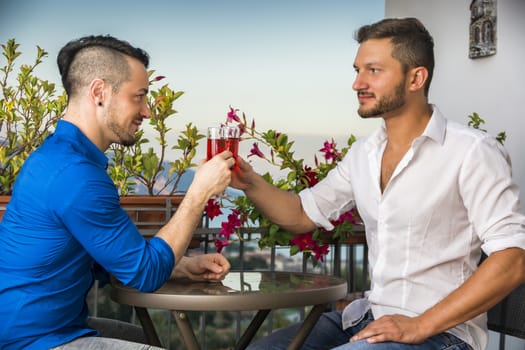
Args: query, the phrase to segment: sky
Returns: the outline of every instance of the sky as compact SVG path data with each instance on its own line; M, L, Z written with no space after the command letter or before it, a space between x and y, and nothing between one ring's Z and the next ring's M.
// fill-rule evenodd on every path
M374 22L384 17L384 0L196 0L188 1L174 0L124 1L98 0L82 1L60 0L0 0L0 43L5 44L10 37L16 39L23 54L19 62L31 63L35 56L37 44L49 53L36 75L56 83L60 82L56 61L57 51L70 40L93 34L109 34L142 48L150 54L150 68L167 77L163 82L167 82L173 90L186 92L174 105L179 114L172 120L174 130L180 130L190 121L201 129L224 122L230 104L255 119L258 130L275 129L295 137L298 154L309 154L322 147L322 140L333 138L340 143L350 134L365 136L379 125L379 121L361 120L357 113L357 99L351 85L355 76L352 64L358 46L352 37L359 26ZM0 65L6 64L0 56Z

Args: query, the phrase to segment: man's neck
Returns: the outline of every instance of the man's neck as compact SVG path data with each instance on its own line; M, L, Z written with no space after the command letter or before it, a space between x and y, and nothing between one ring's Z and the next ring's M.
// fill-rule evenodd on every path
M92 113L86 112L82 115L83 110L80 108L73 108L69 109L69 107L62 119L70 122L79 128L84 135L88 138L104 153L109 147L109 145L103 142L103 138L100 130L97 126L93 119L94 118ZM92 117L90 121L89 115Z
M384 118L389 146L395 148L399 147L404 148L412 143L412 141L423 133L430 119L432 112L431 106L425 103L418 106L408 106L397 114Z

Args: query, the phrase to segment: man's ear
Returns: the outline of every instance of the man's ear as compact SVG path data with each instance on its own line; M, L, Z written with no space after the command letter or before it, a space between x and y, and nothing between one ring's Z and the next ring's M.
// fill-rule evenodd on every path
M412 68L409 73L410 81L409 90L414 92L421 89L424 89L425 86L428 78L428 70L424 67L420 66L418 67Z
M91 82L90 86L89 95L92 102L94 104L98 106L103 106L105 101L105 93L106 83L101 79L95 79Z

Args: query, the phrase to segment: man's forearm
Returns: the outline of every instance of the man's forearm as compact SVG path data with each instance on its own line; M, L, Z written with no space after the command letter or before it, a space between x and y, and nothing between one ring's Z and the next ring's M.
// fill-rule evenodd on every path
M521 284L525 282L525 250L518 248L510 248L494 253L483 262L475 273L461 286L440 302L418 317L422 327L429 336L440 333L469 320L488 310Z
M196 227L202 218L203 212L207 199L206 195L202 194L197 191L187 192L187 193L173 216L165 226L160 229L156 236L165 240L171 247L175 256L175 263L178 264L182 258L191 240Z
M255 205L260 212L274 223L285 229L298 233L307 232L315 228L314 224L304 213L299 196L294 192L290 192L282 190L268 183L262 177L257 176L250 187L245 190L246 195Z

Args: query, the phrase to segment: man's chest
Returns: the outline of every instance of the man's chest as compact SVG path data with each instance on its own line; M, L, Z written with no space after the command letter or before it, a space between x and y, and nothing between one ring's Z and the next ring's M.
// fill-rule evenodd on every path
M387 146L382 156L381 161L381 167L380 172L381 176L380 180L381 192L383 192L390 180L396 168L408 151L409 147L404 148L400 149L392 149Z

